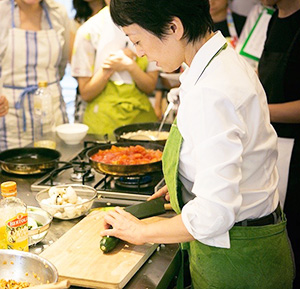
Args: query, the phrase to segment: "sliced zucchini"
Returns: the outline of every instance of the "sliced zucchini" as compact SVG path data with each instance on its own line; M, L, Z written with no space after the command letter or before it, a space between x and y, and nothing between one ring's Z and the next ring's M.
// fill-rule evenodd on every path
M107 253L111 251L116 247L120 240L121 239L115 238L117 237L103 236L100 242L100 249L105 253Z

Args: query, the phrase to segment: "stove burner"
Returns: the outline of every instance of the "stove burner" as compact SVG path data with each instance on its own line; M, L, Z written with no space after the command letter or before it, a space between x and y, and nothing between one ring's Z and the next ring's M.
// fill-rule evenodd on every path
M82 182L84 179L84 182L93 180L95 176L94 175L91 171L91 166L83 163L82 164L74 166L73 169L73 173L71 173L70 178L73 181L78 182Z
M123 187L126 188L146 188L150 186L151 186L152 177L149 175L143 175L145 176L127 177L121 177L117 179L116 180L115 182L117 186Z

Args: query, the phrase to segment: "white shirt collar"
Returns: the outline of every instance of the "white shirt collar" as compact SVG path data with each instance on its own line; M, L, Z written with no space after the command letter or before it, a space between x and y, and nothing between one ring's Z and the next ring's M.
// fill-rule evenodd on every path
M181 87L182 90L186 91L190 88L194 86L197 80L209 62L218 51L227 41L219 30L215 35L206 42L198 51L192 61L191 66L184 71L180 77Z

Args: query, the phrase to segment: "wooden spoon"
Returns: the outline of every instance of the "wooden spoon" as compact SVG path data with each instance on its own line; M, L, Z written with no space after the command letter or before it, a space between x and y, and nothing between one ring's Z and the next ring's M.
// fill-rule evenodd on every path
M55 282L57 283L42 284L28 287L28 288L33 289L63 289L68 288L70 287L70 283L69 280L62 280L64 281Z

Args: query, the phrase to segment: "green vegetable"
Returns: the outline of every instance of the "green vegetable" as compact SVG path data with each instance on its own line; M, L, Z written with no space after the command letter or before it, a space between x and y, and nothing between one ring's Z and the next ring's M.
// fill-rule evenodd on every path
M37 221L36 222L38 227L43 226L43 224Z
M100 249L105 253L107 253L111 251L116 247L120 240L121 239L115 238L117 237L103 236L100 242Z

